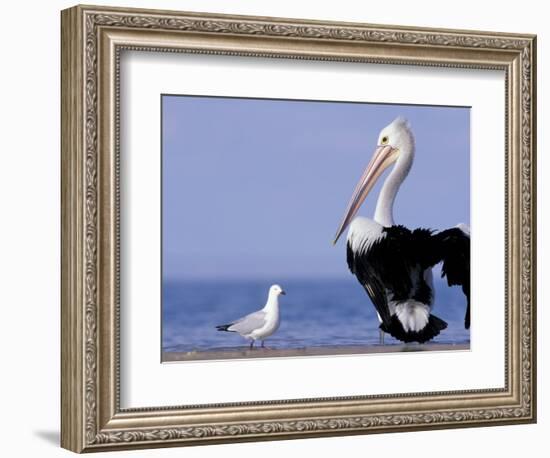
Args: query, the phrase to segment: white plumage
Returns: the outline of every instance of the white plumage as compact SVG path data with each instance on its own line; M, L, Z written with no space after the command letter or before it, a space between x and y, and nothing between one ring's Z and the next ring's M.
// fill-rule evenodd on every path
M375 221L364 217L357 217L352 222L348 231L347 240L355 253L364 253L370 249L371 245L386 236L383 232L383 226Z

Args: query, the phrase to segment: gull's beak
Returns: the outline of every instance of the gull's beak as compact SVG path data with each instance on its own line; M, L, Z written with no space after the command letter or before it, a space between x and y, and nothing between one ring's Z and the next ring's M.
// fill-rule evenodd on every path
M397 160L400 151L388 145L379 145L375 151L371 160L365 170L358 183L348 204L345 214L333 240L334 245L341 235L346 229L377 180L384 170Z
M286 295L286 292L283 290L281 290L280 294L282 295Z

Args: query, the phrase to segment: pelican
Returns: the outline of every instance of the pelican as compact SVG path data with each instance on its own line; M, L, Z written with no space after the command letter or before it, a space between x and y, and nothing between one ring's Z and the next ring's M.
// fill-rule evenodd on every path
M247 315L228 324L215 326L218 331L236 332L245 338L250 340L250 349L252 349L256 340L261 340L261 347L264 348L264 340L278 330L280 322L279 305L279 296L287 294L279 285L275 284L270 287L266 304L262 309Z
M407 120L399 117L380 132L377 147L372 158L356 186L334 239L334 245L349 225L347 240L347 261L350 271L356 276L374 305L380 321L381 341L385 332L404 342L428 342L448 326L446 322L432 314L435 293L432 278L432 267L442 262L442 276L446 277L449 286L460 285L466 298L466 314L464 323L467 330L470 325L470 236L468 227L463 225L437 232L422 228L412 230L394 223L393 207L399 188L409 173L414 160L415 144L413 133ZM362 217L354 218L364 200L384 170L393 165L379 194L373 220Z

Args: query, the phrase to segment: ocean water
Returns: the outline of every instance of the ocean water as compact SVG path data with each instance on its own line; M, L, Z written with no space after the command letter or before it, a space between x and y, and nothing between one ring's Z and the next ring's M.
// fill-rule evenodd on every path
M379 345L378 319L369 298L356 280L351 276L350 279L315 279L278 281L288 294L280 299L281 324L277 332L265 341L269 348L294 348L353 345ZM272 282L257 280L244 281L236 280L200 280L196 281L163 281L162 300L162 348L164 352L209 350L244 346L249 343L236 333L220 332L216 330L216 325L229 323L264 306L268 289ZM433 313L446 321L449 326L431 342L450 344L463 344L470 342L470 332L464 328L465 299L459 287L449 288L443 280L435 279L436 299ZM401 343L386 334L385 345L393 345Z

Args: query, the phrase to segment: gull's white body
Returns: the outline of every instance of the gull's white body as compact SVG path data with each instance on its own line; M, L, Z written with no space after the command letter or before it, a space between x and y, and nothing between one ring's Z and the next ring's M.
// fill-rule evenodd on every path
M257 340L263 340L275 333L279 329L280 321L279 301L278 296L270 294L267 301L266 305L260 310L244 317L240 319L233 325L228 328L229 331L233 331L248 339Z

